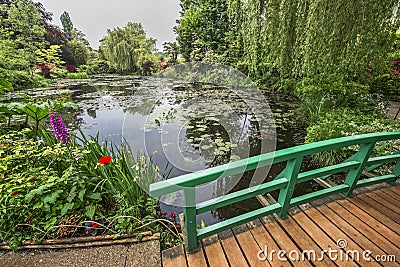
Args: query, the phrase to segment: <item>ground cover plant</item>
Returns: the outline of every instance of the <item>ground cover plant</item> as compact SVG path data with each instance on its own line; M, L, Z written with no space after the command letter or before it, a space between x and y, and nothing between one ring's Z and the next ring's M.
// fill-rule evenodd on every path
M5 222L0 225L0 241L5 242L14 249L25 240L38 241L43 239L102 234L130 234L148 229L161 233L161 239L165 247L181 240L175 215L171 214L168 216L159 210L158 201L149 197L134 181L138 177L153 180L155 176L155 170L151 163L143 157L136 160L132 157L128 162L121 148L114 147L99 143L98 137L78 137L69 133L58 113L54 112L49 114L53 132L42 130L38 138L34 130L27 128L20 131L11 130L0 136L0 221Z

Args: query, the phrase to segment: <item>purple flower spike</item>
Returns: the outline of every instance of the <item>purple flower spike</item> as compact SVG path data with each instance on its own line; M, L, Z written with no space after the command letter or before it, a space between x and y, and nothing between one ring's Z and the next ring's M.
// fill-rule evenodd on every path
M50 113L49 116L52 129L57 139L60 140L63 145L64 143L65 145L66 141L71 142L71 137L69 133L67 128L63 122L61 116L56 112L54 113Z

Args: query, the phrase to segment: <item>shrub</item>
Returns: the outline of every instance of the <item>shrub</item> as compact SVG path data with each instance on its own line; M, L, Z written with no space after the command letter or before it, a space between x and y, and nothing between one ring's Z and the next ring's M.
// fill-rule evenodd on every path
M294 93L303 101L298 110L301 119L308 124L312 125L317 121L319 117L325 113L330 112L334 109L343 108L345 109L350 108L354 110L359 110L363 112L383 116L386 114L386 109L387 102L384 100L382 95L369 93L369 88L370 87L353 82L348 82L344 83L340 82L335 82L331 84L327 84L319 83L318 81L313 84L311 80L304 80L296 88Z
M58 230L69 218L75 218L74 224L82 227L84 222L95 220L110 224L111 229L118 230L118 233L131 233L140 228L143 222L134 218L156 218L156 209L157 201L148 199L147 196L135 182L136 178L132 176L126 161L122 156L123 152L111 150L105 145L100 145L97 138L84 138L78 139L74 135L72 141L64 144L55 139L54 135L43 132L44 139L36 141L32 138L32 131L28 129L20 131L12 131L0 136L0 241L7 242L13 249L24 240L39 240L50 236L56 237L60 234ZM144 161L138 164L139 169L136 175L142 177L149 176L154 179L154 172L146 172L150 166L149 162ZM101 162L100 158L107 155L111 156L111 161Z
M87 79L88 77L87 73L85 72L80 72L76 73L68 73L67 76L68 79Z
M400 125L391 119L378 116L348 109L344 108L329 112L322 116L314 125L307 128L307 134L305 138L305 143L310 143L339 137L355 135L376 132L388 132L400 130ZM312 157L313 162L322 166L339 163L354 153L359 148L355 147L349 147L341 149L314 154ZM378 145L374 153L377 155L392 153L400 150L400 141L393 141L383 142Z

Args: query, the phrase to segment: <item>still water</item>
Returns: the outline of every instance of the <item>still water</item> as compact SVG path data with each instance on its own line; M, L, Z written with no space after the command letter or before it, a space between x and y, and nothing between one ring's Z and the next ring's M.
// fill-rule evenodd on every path
M251 106L224 87L207 84L196 84L161 78L144 78L128 76L103 75L84 81L61 81L55 88L35 89L24 93L41 97L62 97L77 104L80 109L63 114L70 127L78 126L86 136L99 134L101 141L109 141L118 145L124 140L129 144L134 155L139 152L147 155L162 172L168 172L170 178L195 171L204 169L262 153L297 145L304 141L304 128L298 121L295 110L298 105L297 99L284 94L267 91L262 92L262 96L253 96ZM256 199L246 201L197 216L199 225L201 220L207 225L262 207ZM199 188L197 192L197 201L203 201L222 194L248 187L254 173L246 173L230 185L218 183L210 187ZM182 208L174 202L182 199L180 194L167 197L161 207L166 212L182 213ZM268 173L268 179L272 179L285 166L274 166ZM311 189L311 184L297 187L295 194L303 194ZM261 128L261 119L269 118ZM265 107L266 102L269 107Z

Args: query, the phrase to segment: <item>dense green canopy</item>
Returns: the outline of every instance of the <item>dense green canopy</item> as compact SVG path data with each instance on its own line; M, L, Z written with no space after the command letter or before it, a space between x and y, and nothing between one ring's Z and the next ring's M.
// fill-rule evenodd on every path
M146 34L140 23L134 23L130 22L123 28L115 28L112 30L107 30L107 36L101 40L100 50L109 62L110 67L119 72L129 72L139 70L143 63L149 60L154 60L153 52L155 45L155 40L151 38L146 38Z
M373 0L361 1L333 0L329 1L313 0L223 0L213 1L181 0L182 11L180 20L176 30L182 54L186 60L205 60L213 53L212 60L224 63L232 63L248 71L251 76L256 77L272 71L278 72L283 77L301 77L319 75L335 75L351 79L375 70L381 64L393 44L394 34L399 25L397 8L398 0L387 0L377 1Z

